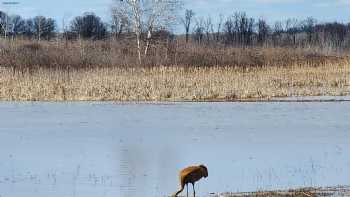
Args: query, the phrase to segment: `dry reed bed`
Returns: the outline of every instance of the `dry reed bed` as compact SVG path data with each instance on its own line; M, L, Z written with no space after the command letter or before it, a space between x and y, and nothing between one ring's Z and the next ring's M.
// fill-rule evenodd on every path
M317 67L306 65L297 65L285 67L272 66L251 68L219 67L169 67L135 68L128 69L115 67L107 68L98 68L67 70L40 68L28 71L18 71L12 68L0 68L0 100L7 101L131 101L225 101L267 99L274 97L305 96L320 96L325 95L329 96L350 95L350 61L344 60L321 65Z

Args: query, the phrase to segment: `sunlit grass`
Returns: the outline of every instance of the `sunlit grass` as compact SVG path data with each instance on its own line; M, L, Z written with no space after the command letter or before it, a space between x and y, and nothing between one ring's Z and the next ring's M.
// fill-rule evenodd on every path
M319 66L299 65L293 65L285 67L279 67L274 65L254 68L216 67L169 67L135 68L128 69L115 67L107 68L93 68L72 70L41 68L28 71L24 70L18 71L11 68L0 68L0 100L17 101L117 101L223 101L254 99L269 99L275 97L306 96L335 96L350 95L350 62L346 60L328 63Z

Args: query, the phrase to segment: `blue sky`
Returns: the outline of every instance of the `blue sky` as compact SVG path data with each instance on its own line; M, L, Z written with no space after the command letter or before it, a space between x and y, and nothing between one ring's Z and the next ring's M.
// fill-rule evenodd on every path
M269 21L282 20L290 17L301 18L312 16L316 18L320 21L331 21L350 22L350 0L184 0L185 8L190 8L194 10L197 16L209 16L216 17L221 13L225 15L229 15L236 11L245 11L249 15L255 17L263 17ZM75 16L79 15L87 11L92 11L103 18L106 21L110 20L110 7L113 3L113 0L61 0L57 1L53 0L19 0L20 5L9 7L4 7L4 5L0 4L0 9L10 10L8 12L19 14L25 17L31 17L37 15L49 16L55 18L57 21L58 26L62 26L63 19L67 23Z

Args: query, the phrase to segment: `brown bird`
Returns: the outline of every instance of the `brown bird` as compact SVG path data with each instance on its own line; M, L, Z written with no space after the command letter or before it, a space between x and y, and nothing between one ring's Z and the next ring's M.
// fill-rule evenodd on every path
M195 187L194 189L195 182L199 181L203 176L204 178L208 177L208 172L207 167L203 165L198 165L200 166L191 166L184 169L180 171L179 175L180 181L180 186L181 186L180 190L176 192L175 197L184 190L184 186L186 185L187 193L187 197L188 197L188 184L191 183L193 187L193 191L194 197L195 197Z

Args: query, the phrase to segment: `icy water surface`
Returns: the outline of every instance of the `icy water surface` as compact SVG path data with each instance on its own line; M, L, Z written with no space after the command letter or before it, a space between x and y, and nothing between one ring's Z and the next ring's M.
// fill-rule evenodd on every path
M0 103L0 197L162 197L174 193L178 188L178 172L181 168L194 164L206 164L209 171L209 177L196 184L197 193L201 196L206 196L210 193L280 189L310 186L350 185L350 102L300 103L193 103L147 104L81 103L8 103Z

